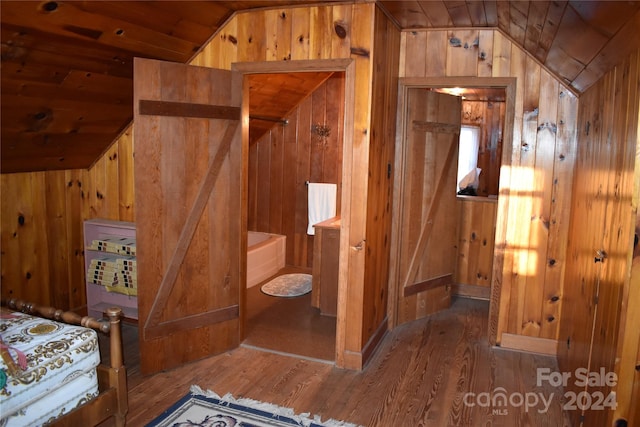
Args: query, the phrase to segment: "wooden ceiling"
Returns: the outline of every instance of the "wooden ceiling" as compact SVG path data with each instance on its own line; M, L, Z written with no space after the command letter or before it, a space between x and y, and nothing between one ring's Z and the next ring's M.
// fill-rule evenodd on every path
M299 73L273 74L251 74L248 78L248 84L250 93L249 104L250 117L249 128L249 137L250 143L254 143L276 124L284 125L288 124L285 119L288 115L304 98L310 94L331 76L333 72L301 72Z
M0 3L0 35L2 44L1 106L1 153L0 172L5 173L43 170L88 168L128 125L132 118L132 63L135 56L187 63L194 55L235 12L251 9L295 5L318 4L314 1L279 0L215 1L4 1ZM497 27L528 51L560 79L580 94L640 44L640 3L627 1L423 1L390 1L377 1L382 10L402 29L469 27ZM328 75L291 76L287 79L277 79L264 75L254 77L251 83L255 90L256 106L252 106L251 115L272 117L287 113ZM258 135L275 122L253 119L251 135ZM269 102L269 93L278 93L278 104Z

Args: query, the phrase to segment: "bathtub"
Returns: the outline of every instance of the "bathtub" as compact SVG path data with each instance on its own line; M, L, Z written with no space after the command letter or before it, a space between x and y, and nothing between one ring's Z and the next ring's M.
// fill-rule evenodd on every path
M285 266L286 236L259 232L248 231L247 266L247 288L254 286L272 276Z

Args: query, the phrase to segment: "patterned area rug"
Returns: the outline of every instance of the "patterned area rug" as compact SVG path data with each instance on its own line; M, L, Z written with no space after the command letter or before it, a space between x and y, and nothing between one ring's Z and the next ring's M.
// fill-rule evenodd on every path
M190 393L181 399L157 418L147 425L147 427L259 427L277 426L286 427L294 426L317 427L357 427L356 425L334 420L322 422L318 416L311 417L307 414L297 415L290 409L271 404L248 399L236 399L228 395L221 397L211 391L203 391L199 386L192 386Z
M287 274L276 277L261 287L262 292L268 295L280 297L295 297L307 294L312 290L312 275L308 274Z

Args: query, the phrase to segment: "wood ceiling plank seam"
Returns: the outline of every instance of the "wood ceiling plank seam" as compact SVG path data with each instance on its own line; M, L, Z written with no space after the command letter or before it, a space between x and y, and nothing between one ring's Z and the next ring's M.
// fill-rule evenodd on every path
M534 55L525 50L520 46L518 46L524 55L534 60L538 65L542 67L553 75L561 82L565 89L572 93L575 96L579 97L580 93L571 85L571 81L563 77L558 73L553 70L547 65L538 60ZM508 40L512 43L517 44L515 40L511 36L511 35L501 29L497 29L501 36L502 36Z
M488 25L487 19L486 4L480 1L472 1L466 0L466 5L471 21L471 25L475 27L487 27Z
M484 6L485 15L488 27L498 27L499 23L497 5L497 1L493 0L486 0L483 2Z
M132 76L132 64L130 61L131 68L130 70L123 66L112 61L95 61L90 58L70 55L65 56L51 52L34 49L30 51L29 58L19 62L24 65L28 64L33 67L49 67L54 66L64 70L67 75L72 71L81 72L87 74L95 74L112 76L114 78L131 80Z
M39 12L35 2L22 2L25 4L9 8L3 7L2 23L9 23L27 28L35 26L46 32L71 37L75 39L85 40L92 37L98 44L119 48L130 49L142 56L155 55L159 57L183 62L187 59L183 55L184 50L191 52L195 47L183 40L133 25L124 21L87 13L77 8L72 2L64 3L56 10L50 13ZM85 25L91 22L91 27ZM77 24L82 23L83 27Z
M640 8L640 3L636 2L626 1L596 2L597 1L583 1L579 2L572 2L571 6L584 22L607 38L611 37L619 31L628 21L628 17L636 13Z
M618 63L619 54L625 57L640 46L640 31L637 30L640 28L640 10L635 13L632 19L628 21L626 25L621 28L597 54L587 67L573 80L574 89L584 92L596 81L597 77L602 75Z
M459 27L468 27L472 25L471 18L466 2L462 0L458 1L446 0L444 3L447 9L452 21L454 26Z
M133 85L131 79L98 73L88 73L82 70L71 70L65 79L61 86L71 88L79 86L95 88L98 92L129 91L132 93L132 87Z
M2 61L2 81L12 80L23 81L46 82L54 84L60 84L65 78L69 71L68 69L54 68L42 66L36 66L24 65L14 62L6 62Z
M56 84L51 84L35 82L27 84L16 81L14 85L8 85L3 82L3 86L2 91L3 95L18 95L24 98L63 99L74 101L86 100L100 104L113 104L129 106L133 100L132 96L128 97L123 92L105 90L104 86L80 89L64 87Z
M545 63L545 67L548 69L553 69L556 76L566 84L571 85L577 76L585 69L585 65L575 59L565 52L563 49L552 46L548 53Z
M438 0L436 1L431 1L428 0L424 1L418 1L418 6L425 16L429 24L428 28L444 28L452 25L452 20L446 7L443 1Z
M212 32L219 28L218 16L231 15L232 11L225 7L219 7L216 2L174 2L164 1L160 3L154 3L146 1L110 2L92 2L85 2L78 6L87 12L106 15L112 18L124 21L162 33L183 39L199 45L209 38Z
M552 1L549 6L542 31L540 35L539 45L533 55L542 62L545 62L549 51L559 29L562 19L569 1Z
M3 64L13 61L18 62L24 62L25 54L28 59L33 59L33 52L44 52L53 60L57 58L58 62L66 64L71 56L80 57L95 62L87 71L97 71L124 77L132 77L132 58L136 52L128 52L120 49L104 46L97 46L94 40L84 40L37 31L32 29L26 32L20 27L9 24L3 23L3 31L8 28L16 34L8 43L15 45L20 45L19 50L23 45L29 47L30 51L26 50L22 55L3 56ZM47 43L42 43L43 38Z
M526 27L524 48L528 51L535 53L538 47L545 20L550 4L548 1L534 1L530 3Z
M498 26L502 31L504 33L509 33L511 17L510 19L510 2L505 0L499 0L496 2L498 22Z
M211 33L220 28L222 22L227 22L239 9L233 1L231 5L225 4L229 2L211 1L204 2L198 1L181 2L183 1L173 2L164 1L153 6L165 10L170 14L179 14L185 20L204 26L210 26ZM147 1L142 2L147 4Z
M173 27L182 19L178 11L171 13L167 13L158 7L150 6L145 2L130 1L128 2L98 2L90 1L77 4L76 7L86 13L95 15L108 16L110 19L117 20L152 29L159 32L164 32L164 29Z
M510 2L510 14L509 33L519 46L524 46L526 29L527 15L530 1L516 1L514 2Z
M589 22L585 21L570 3L566 10L559 30L552 45L552 48L560 48L569 53L571 57L585 66L595 57L597 52L606 44L607 38L596 28L592 26Z

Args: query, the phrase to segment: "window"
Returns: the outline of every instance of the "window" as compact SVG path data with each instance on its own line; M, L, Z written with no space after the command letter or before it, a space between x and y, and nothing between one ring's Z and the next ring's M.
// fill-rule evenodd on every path
M478 185L478 178L481 171L477 166L478 162L478 156L480 133L480 128L475 126L462 125L461 128L459 142L459 151L457 181L458 185L457 191L472 185L477 191Z

